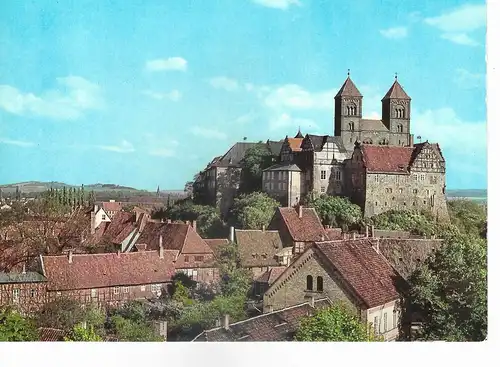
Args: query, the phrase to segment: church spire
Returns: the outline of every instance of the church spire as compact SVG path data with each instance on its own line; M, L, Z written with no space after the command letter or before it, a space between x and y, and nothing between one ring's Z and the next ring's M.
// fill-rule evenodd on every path
M296 138L304 138L303 134L301 132L300 127L299 125L298 132L295 137Z
M343 96L356 97L362 97L362 95L351 79L350 76L350 69L348 69L347 78L336 95L335 98Z
M398 99L409 100L411 99L407 94L399 83L397 73L395 73L395 78L394 82L384 97L383 97L382 101L388 99Z

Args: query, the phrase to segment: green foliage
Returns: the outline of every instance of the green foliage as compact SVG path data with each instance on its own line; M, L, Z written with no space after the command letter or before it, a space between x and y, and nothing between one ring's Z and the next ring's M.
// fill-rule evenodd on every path
M377 339L360 321L356 314L350 309L343 304L337 303L328 308L322 309L312 317L306 317L302 319L298 330L295 339L299 341L340 341L359 342L376 341Z
M173 293L175 292L177 284L177 282L179 282L185 287L190 290L192 290L196 288L197 284L198 283L186 274L182 272L177 272L172 278L171 280L173 284Z
M458 200L454 200L448 201L448 210L451 222L459 228L465 233L485 238L486 223L487 217L487 211L486 206L472 200L467 200L462 199Z
M131 320L132 322L143 323L147 320L147 310L143 302L139 301L129 301L119 308L111 311L111 314L120 316L128 320Z
M74 326L84 323L93 327L96 331L102 329L105 321L105 315L101 310L91 305L87 305L84 309L78 301L67 298L61 298L45 304L36 316L36 322L38 327L44 327L61 329L68 332L73 330Z
M323 224L335 227L349 227L362 221L362 211L359 206L350 202L347 198L327 195L322 195L314 199L308 198L308 204L313 207L314 207L321 219Z
M455 234L447 237L443 246L418 269L414 273L409 280L411 287L409 300L410 306L410 312L417 311L422 317L424 321L420 338L426 340L475 341L481 341L485 339L487 334L487 256L486 241L477 237L463 234Z
M241 267L241 261L238 250L237 243L232 242L219 248L216 257L221 280L220 281L220 288L223 295L246 295L251 288L252 278L249 270Z
M249 148L245 153L245 155L241 162L242 170L241 172L242 176L242 183L240 189L240 193L249 193L261 190L262 182L262 171L272 165L274 157L266 146L266 145L262 143Z
M102 341L102 340L101 336L96 333L92 327L85 328L81 326L75 326L68 336L67 336L63 339L66 341L72 341L89 342L93 342Z
M391 210L386 212L373 216L367 220L367 225L373 225L378 229L393 230L408 231L413 234L430 236L441 232L440 229L440 225L436 222L434 217L429 213L425 212L408 210L406 211Z
M274 214L277 207L279 207L279 203L275 200L264 193L260 192L254 192L250 194L245 194L235 198L231 213L236 225L246 229L259 229L268 225Z
M174 205L156 210L152 215L153 218L158 219L167 219L185 221L197 220L197 230L200 235L205 238L216 238L224 235L225 231L224 225L217 211L214 207L194 204L192 200L180 200Z
M151 341L160 341L163 339L155 334L152 326L145 322L137 321L132 320L134 319L128 319L118 314L115 315L110 318L111 332L121 341L142 341L146 342Z
M23 317L12 308L2 308L0 311L0 342L5 341L36 341L38 338L37 331L32 321Z
M191 305L195 302L190 298L189 289L183 285L180 281L176 281L174 285L175 290L173 294L172 299L173 300L180 303L185 306Z

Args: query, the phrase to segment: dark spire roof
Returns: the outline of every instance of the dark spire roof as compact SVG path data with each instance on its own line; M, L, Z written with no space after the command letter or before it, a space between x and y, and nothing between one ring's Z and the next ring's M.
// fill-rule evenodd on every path
M350 78L350 72L348 72L348 76L339 91L335 97L345 96L362 97L362 95Z
M408 96L399 83L397 79L397 75L396 75L394 83L383 98L382 100L395 98L396 99L405 99L409 100L412 99Z
M298 132L295 137L296 138L304 138L304 137L301 132L301 131L299 126Z

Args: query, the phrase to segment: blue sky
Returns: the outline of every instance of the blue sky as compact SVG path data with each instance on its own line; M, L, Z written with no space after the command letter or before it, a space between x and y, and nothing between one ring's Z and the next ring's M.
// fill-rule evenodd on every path
M372 0L346 1L294 0L151 0L122 1L100 0L23 1L4 0L0 17L0 183L34 180L67 182L72 184L115 183L145 189L180 189L216 155L223 154L231 145L245 137L251 140L280 139L296 133L299 124L303 132L333 134L333 97L345 79L347 70L364 96L364 115L369 118L381 115L380 100L394 80L394 73L412 99L412 132L441 146L447 161L447 188L486 188L485 28L486 10L483 2Z

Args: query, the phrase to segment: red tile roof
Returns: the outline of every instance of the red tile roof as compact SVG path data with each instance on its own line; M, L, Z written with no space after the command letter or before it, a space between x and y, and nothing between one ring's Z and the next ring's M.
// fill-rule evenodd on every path
M158 223L148 222L137 241L138 245L142 243L147 244L147 249L159 249L159 242L160 234L162 237L162 244L165 249L177 250L184 254L213 254L213 250L209 246L190 225L182 223Z
M294 242L306 242L323 241L328 239L327 234L314 208L302 208L302 218L299 218L298 209L285 207L280 207L278 210Z
M348 75L348 77L345 81L336 95L336 97L345 96L351 96L360 97L362 96L360 92L352 81L350 77Z
M276 256L277 253L283 249L283 246L280 235L278 231L260 230L245 230L235 229L235 240L238 245L238 250L242 267L255 267L276 266L280 265Z
M366 145L361 145L361 150L363 157L365 166L368 172L384 172L407 173L411 161L413 150L415 148L410 147L390 146Z
M386 94L383 98L383 100L392 98L399 99L405 99L409 100L410 98L403 89L397 79L396 79Z
M174 261L178 253L177 251L164 250L164 259L160 258L158 251L151 251L124 253L78 254L74 254L70 263L67 255L59 256L43 256L43 266L48 282L48 290L57 290L88 289L95 288L168 282L175 273Z
M329 240L338 240L343 238L342 229L340 228L328 228L326 229L327 235Z
M269 285L273 284L274 282L287 268L286 266L281 266L277 267L273 267L259 276L259 277L254 280L257 282L266 283Z
M216 252L217 254L218 249L228 244L229 244L229 240L224 238L220 239L204 239L205 241L215 254Z
M395 284L402 279L401 277L381 254L379 254L372 248L370 240L363 239L361 240L335 241L319 243L315 244L315 248L322 254L339 273L342 278L349 284L360 299L370 308L378 306L395 300L399 298L399 294Z
M114 243L120 243L136 228L135 221L135 215L131 213L125 212L118 212L112 219L110 223L107 227L104 235Z
M106 212L111 211L113 211L118 212L122 210L122 204L119 202L104 202L102 203L102 207Z
M287 139L291 150L295 152L299 152L302 151L301 145L303 140L303 138L289 138Z

